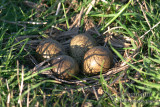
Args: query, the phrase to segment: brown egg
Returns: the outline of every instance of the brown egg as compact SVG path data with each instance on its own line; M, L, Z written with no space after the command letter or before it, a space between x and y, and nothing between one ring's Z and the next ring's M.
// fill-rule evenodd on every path
M65 51L62 46L58 41L54 40L46 40L44 41L37 46L36 52L39 54L40 58L39 58L41 61L46 59L60 55L66 54L65 53Z
M104 72L108 70L111 66L113 62L113 56L111 52L108 47L98 46L95 47L86 52L85 57L84 55L84 59L83 70L84 74L95 75L93 74L98 74L101 70L102 67L102 72ZM103 68L102 66L103 63Z
M71 42L70 43L71 56L75 59L76 59L79 64L83 62L83 60L84 56L87 51L95 46L96 46L96 42L92 36L90 36L90 35L86 33L87 34L79 34L72 38Z
M61 55L56 57L50 62L51 64L54 68L52 70L54 75L55 74L58 78L65 79L71 79L73 74L75 76L78 74L79 70L78 64L77 63L72 57L65 55Z

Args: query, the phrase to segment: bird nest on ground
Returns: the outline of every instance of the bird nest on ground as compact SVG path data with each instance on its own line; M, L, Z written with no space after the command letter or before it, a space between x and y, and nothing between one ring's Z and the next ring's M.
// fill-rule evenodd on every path
M113 54L113 64L110 69L100 75L100 73L96 75L88 76L85 75L81 73L82 69L81 67L80 70L80 77L69 80L61 79L52 74L50 70L44 71L45 72L40 72L40 75L44 75L51 79L53 79L58 82L56 83L59 84L63 84L61 83L67 84L71 84L81 86L77 88L79 89L78 90L88 89L91 87L98 90L101 85L100 82L101 78L103 78L103 80L108 81L112 80L107 87L114 93L116 93L116 89L113 86L119 83L119 81L124 82L128 82L129 80L126 75L126 71L131 66L127 63L134 64L141 62L141 60L137 62L136 60L136 62L132 60L138 53L142 44L142 43L139 37L135 34L135 38L134 39L130 37L124 36L120 34L111 33L113 29L108 29L108 31L101 33L98 32L98 28L92 21L92 20L86 17L84 21L83 32L80 32L80 22L82 13L80 13L71 20L72 23L70 29L66 31L61 31L56 28L60 28L67 29L65 24L60 24L56 26L54 26L46 31L44 33L45 36L39 35L34 35L20 36L15 40L20 41L26 38L30 38L28 42L25 46L25 51L29 51L36 52L36 49L38 45L39 44L43 41L47 39L54 40L58 41L63 46L67 54L70 55L70 42L72 38L76 35L80 33L87 33L91 35L91 36L96 39L98 47L99 46L108 46L112 52ZM52 57L41 62L38 62L37 59L36 55L29 54L27 60L29 60L36 66L32 69L34 74L46 68L50 67L50 63L48 62L53 59ZM139 77L138 71L134 76L135 78L139 78L138 75ZM129 48L133 45L131 44L136 44L135 48ZM97 36L93 37L93 35ZM118 57L122 57L121 59Z

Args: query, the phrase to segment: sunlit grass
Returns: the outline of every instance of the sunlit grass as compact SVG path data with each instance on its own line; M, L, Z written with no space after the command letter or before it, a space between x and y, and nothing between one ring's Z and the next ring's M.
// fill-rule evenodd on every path
M109 45L112 50L119 58L120 62L124 62L131 67L117 74L107 82L101 72L99 80L99 86L103 87L104 94L96 99L94 93L90 94L80 91L81 86L74 86L76 85L62 83L52 79L41 76L39 74L47 70L51 69L51 67L47 68L35 73L33 73L32 69L25 65L25 56L32 53L32 51L26 51L25 47L30 38L25 39L15 42L17 37L28 35L42 35L42 37L47 38L48 36L43 32L48 29L54 27L60 31L64 32L70 29L71 23L70 25L71 18L78 14L83 9L87 7L92 0L85 0L76 2L77 6L73 8L67 13L66 13L69 6L65 1L63 1L58 15L55 15L58 4L60 1L53 0L49 0L44 3L48 6L45 11L41 11L38 17L36 10L26 6L23 2L23 0L14 1L8 0L3 0L0 4L0 74L0 106L20 106L17 100L22 100L22 106L30 105L31 107L36 105L43 106L80 106L86 102L91 102L95 106L119 106L120 104L126 106L158 106L160 102L160 42L160 24L142 38L141 36L150 29L148 23L153 27L155 25L160 21L160 4L159 0L152 1L150 0L145 0L148 10L145 11L149 22L146 21L139 4L135 1L131 0L127 3L121 3L115 2L110 4L111 0L106 0L106 2L100 1L94 6L88 14L87 17L93 19L93 24L98 25L99 23L98 31L104 36L109 27L121 27L118 29L112 30L112 33L118 33L124 36L132 38L131 47L121 49L124 50L135 50L138 48L139 38L142 40L142 44L136 57L131 57L129 61L124 58L119 52L119 51L110 44ZM110 85L115 79L123 74L125 72L125 78L129 80L129 82L124 82L118 81L118 84L111 86ZM80 33L84 32L84 19L87 16L83 13L80 25ZM135 93L140 94L145 93L149 93L149 96L133 96L133 98L129 95L127 96L128 93ZM29 24L19 23L20 22L28 22L48 22L44 25ZM66 29L55 25L64 24L66 25ZM137 79L133 76L138 72L140 77ZM114 94L114 89L119 91L118 95ZM20 88L21 84L23 84L23 89L21 94ZM92 86L92 84L83 82L88 86ZM41 0L36 2L31 0L36 3L41 3ZM78 76L74 78L81 80ZM139 60L143 60L142 62L138 62ZM110 10L107 10L110 5ZM136 103L140 100L142 102ZM134 36L136 32L137 36ZM65 86L66 90L63 90ZM137 102L133 102L135 99ZM129 100L131 101L124 101Z

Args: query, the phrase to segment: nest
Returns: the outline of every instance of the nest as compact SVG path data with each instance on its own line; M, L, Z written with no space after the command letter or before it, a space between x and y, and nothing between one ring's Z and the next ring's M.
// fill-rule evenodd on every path
M107 45L111 48L113 47L115 49L120 53L124 60L122 62L119 58L115 52L111 49L113 54L113 66L106 72L102 74L105 81L113 80L107 87L111 89L113 93L116 93L116 90L112 87L115 83L116 84L120 82L118 81L125 82L129 80L125 77L126 71L130 66L126 63L129 62L133 64L139 62L132 62L132 58L134 58L137 54L139 50L142 45L140 38L135 34L135 39L118 34L113 33L109 30L103 34L102 34L98 32L98 28L93 24L91 19L86 18L84 21L85 22L85 26L83 26L84 30L80 33L88 33L91 35L97 35L96 38L97 43L99 46L103 46ZM70 53L69 46L71 40L75 35L79 34L80 22L82 13L79 14L73 18L72 22L71 27L68 31L63 32L53 27L53 28L46 30L48 31L43 32L49 36L47 38L40 35L34 35L22 36L16 39L18 42L26 38L30 38L30 41L26 44L25 51L33 51L35 52L37 45L42 41L47 39L51 39L56 40L62 44L62 45L65 49L67 53ZM84 74L80 79L80 80L75 79L71 80L66 80L60 79L53 75L50 75L50 71L46 71L42 73L41 74L41 75L45 75L49 78L54 79L58 84L61 83L76 85L83 87L78 89L80 90L84 88L87 88L91 87L86 84L92 84L92 86L97 88L98 90L100 85L99 83L100 77L101 79L100 75L96 75L87 77ZM53 59L51 58L39 63L34 55L29 54L29 57L30 61L36 66L32 69L33 73L37 72L50 66L48 62ZM127 49L127 48L131 46L131 42L133 42L137 45L136 47L138 48L134 49ZM56 27L62 28L66 28L65 24L60 24ZM120 72L124 71L125 72L121 73ZM122 49L122 48L126 48L126 49ZM118 76L115 74L118 74L119 72ZM137 74L135 74L136 78Z

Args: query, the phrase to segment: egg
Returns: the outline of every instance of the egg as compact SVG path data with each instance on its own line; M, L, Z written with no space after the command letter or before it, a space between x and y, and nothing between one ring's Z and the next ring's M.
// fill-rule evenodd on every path
M64 55L65 53L65 51L61 44L57 41L55 40L46 40L42 42L37 46L36 53L37 51L38 55L40 60L42 61L46 59L48 59L52 57L55 57L59 55Z
M96 46L96 42L93 37L86 33L82 34L79 34L72 38L71 42L70 43L71 56L76 59L76 60L80 65L83 61L83 58L85 54L87 51L95 46Z
M50 63L53 68L52 69L53 74L59 78L63 79L67 79L68 80L72 78L72 77L77 75L79 71L79 67L77 62L71 57L67 55L62 55L55 57Z
M113 61L113 57L112 53L109 49L108 47L98 46L95 47L87 51L84 57L83 69L83 73L85 74L92 75L100 73L100 72L102 68L102 72L104 72L108 70L112 65Z

